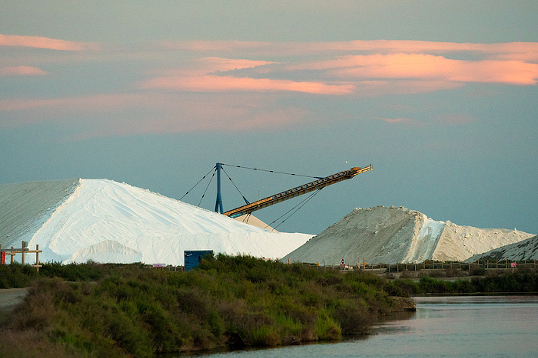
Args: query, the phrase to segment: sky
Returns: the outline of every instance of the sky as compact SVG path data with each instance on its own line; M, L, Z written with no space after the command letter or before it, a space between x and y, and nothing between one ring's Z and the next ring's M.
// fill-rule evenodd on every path
M277 230L318 234L357 207L401 206L422 212L432 219L483 228L509 228L538 234L538 21L538 1L525 1L389 1L385 0L207 1L20 1L0 3L0 184L77 178L117 180L212 210L216 199L216 183L208 178L189 190L219 162L232 165L224 167L232 182L223 176L223 203L225 211L244 204L241 194L253 201L310 181L308 177L292 176L238 168L233 165L321 177L354 167L372 164L373 170L322 190L291 217L279 224L305 197L297 198L254 213L263 221L279 225Z

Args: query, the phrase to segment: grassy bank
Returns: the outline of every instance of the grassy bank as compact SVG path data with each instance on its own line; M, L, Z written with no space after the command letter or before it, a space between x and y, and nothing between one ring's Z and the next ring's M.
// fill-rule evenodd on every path
M403 308L391 295L406 296L406 290L384 279L365 273L342 272L260 260L250 257L232 257L220 255L215 259L206 259L199 269L189 272L171 272L164 270L149 270L140 265L101 265L97 264L71 265L45 264L38 276L31 268L15 265L2 267L0 273L0 287L32 286L24 304L9 313L4 312L0 318L2 340L0 347L3 356L39 356L122 357L126 356L149 357L162 352L185 352L197 350L209 350L222 347L271 346L321 340L339 340L344 335L365 333L378 316Z

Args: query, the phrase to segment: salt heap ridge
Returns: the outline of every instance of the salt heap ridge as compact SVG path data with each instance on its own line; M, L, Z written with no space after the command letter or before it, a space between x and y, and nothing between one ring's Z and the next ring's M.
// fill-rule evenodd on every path
M450 222L436 221L419 212L402 207L387 207L379 206L374 208L357 208L327 229L284 257L282 261L317 263L324 265L339 265L343 258L348 265L355 265L364 261L369 264L388 263L403 263L422 262L427 260L446 261L462 261L474 255L509 244L524 240L534 235L515 230L499 229L481 229L468 226L459 226Z
M528 239L518 242L500 247L481 254L475 255L465 261L474 262L478 260L490 259L492 260L503 261L507 260L516 261L534 261L538 260L538 236L535 236Z
M87 179L0 185L0 243L7 247L20 247L21 241L27 241L32 249L37 244L43 252L39 255L42 262L82 263L87 261L124 263L139 262L184 265L184 250L212 250L233 255L241 254L278 259L304 243L313 235L294 233L271 232L258 227L242 223L219 214L139 188L109 180Z

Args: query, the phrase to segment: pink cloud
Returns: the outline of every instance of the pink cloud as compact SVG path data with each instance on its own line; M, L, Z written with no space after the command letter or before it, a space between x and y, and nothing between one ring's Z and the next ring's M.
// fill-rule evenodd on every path
M390 117L375 117L375 120L380 120L392 125L409 125L422 127L427 124L455 126L468 124L473 122L477 119L465 114L453 113L455 114L441 114L433 117L431 122L426 123L412 118L404 117L388 118Z
M243 41L232 40L228 41L161 41L156 45L164 49L173 50L205 51L226 51L246 49L258 49L266 47L271 47L275 44L270 42L248 41Z
M310 69L328 69L329 74L341 78L348 78L409 79L442 80L460 82L494 82L521 85L535 85L538 78L538 64L526 63L519 61L496 61L492 60L476 61L465 61L449 59L439 56L419 54L404 54L400 53L385 55L368 55L348 56L333 60L308 64L303 67Z
M107 94L50 99L0 99L0 127L15 127L44 122L71 128L82 128L80 137L148 133L186 132L205 130L244 130L282 128L312 121L312 113L297 107L280 108L283 102L276 100L292 93L323 95L342 95L367 98L389 94L413 94L455 89L470 83L497 83L513 85L536 85L538 76L538 43L465 44L419 41L381 41L286 43L248 42L239 41L174 43L162 44L162 48L182 54L176 58L166 51L149 53L139 50L127 53L141 59L159 59L161 64L170 64L170 57L176 61L172 67L145 72L148 78L130 88L131 93ZM34 62L22 62L18 59L9 59L11 67L0 68L0 75L43 75L48 73L36 67L20 66L16 64L55 61L70 61L89 58L100 61L124 59L126 53L125 49L115 53L111 50L104 59L101 52L89 53L34 52ZM33 37L0 35L0 46L21 46L78 51L91 48L87 44ZM411 111L403 112L393 118L375 118L392 125L421 125L425 123L406 117ZM431 119L438 124L463 124L471 122L472 118L454 114ZM500 86L475 86L479 88L497 88Z
M462 82L493 82L520 85L535 85L538 77L538 43L532 42L492 43L494 44L415 41L372 40L368 41L284 43L225 41L171 42L167 43L168 48L184 49L191 51L228 51L238 54L246 51L250 54L263 55L296 55L299 59L283 64L282 68L291 72L302 70L334 71L326 74L344 78L350 76L357 78L396 78L439 79ZM301 58L315 53L320 53L333 58L328 60L312 61L305 60ZM451 53L459 54L465 53L478 58L474 60L449 59ZM345 55L358 52L365 53L360 55ZM262 73L257 67L255 73Z
M110 122L105 131L100 129L95 133L88 133L87 136L99 136L122 135L150 133L158 134L173 133L186 133L200 131L224 131L228 132L262 130L272 130L286 128L297 124L306 122L309 112L303 109L295 108L253 110L252 108L246 111L240 108L221 105L219 107L207 103L201 104L196 102L189 104L182 109L188 111L189 116L167 115L133 123L125 124L122 120Z
M375 119L378 120L383 121L390 124L400 124L409 125L422 126L423 124L414 119L410 118L401 117L393 118L376 117Z
M538 64L532 62L538 58L538 43L525 43L521 42L490 44L419 41L374 40L362 41L282 43L246 41L209 41L163 42L158 45L168 50L177 50L225 55L229 57L204 57L194 60L186 67L159 73L140 84L140 88L149 90L158 89L192 92L295 92L332 95L353 95L363 97L370 97L388 94L406 94L423 93L457 88L469 83L501 83L511 85L536 85L538 78ZM287 55L287 61L271 61L276 56L280 59ZM460 58L450 58L451 54Z
M479 54L488 57L493 57L512 54L519 54L538 55L538 43L532 42L490 43L492 44L476 43L463 43L445 42L423 41L399 40L373 40L371 41L354 41L335 43L331 47L330 43L321 43L321 49L324 46L342 51L348 50L355 51L365 51L384 54L397 53L431 53L438 54L442 53L463 52Z
M458 65L457 71L452 72L450 80L465 82L493 82L520 85L536 85L538 77L538 64L526 63L519 61L499 61L488 60L472 62L466 61L461 61Z
M536 85L538 78L538 64L532 62L538 58L538 43L511 43L489 44L418 41L398 41L376 40L369 41L282 43L230 41L165 42L160 44L163 48L196 52L226 53L231 56L240 58L206 57L194 60L189 66L158 74L142 83L140 87L146 89L165 89L177 91L212 92L246 91L263 92L289 91L315 94L373 96L388 94L421 93L458 88L468 83L502 83L510 85ZM266 60L248 60L249 56L277 56L286 55L291 56L285 63ZM451 53L461 57L461 53L469 53L466 60L450 58ZM322 60L311 60L313 54L318 57ZM240 75L230 71L242 69Z
M508 60L515 60L527 62L538 62L538 43L534 42L513 42L511 43L489 44L484 44L490 51L491 59Z
M99 45L95 43L75 42L36 36L27 36L5 35L0 34L0 46L7 46L26 47L48 49L68 51L90 51L99 49Z
M268 61L253 60L243 59L234 59L214 57L208 57L201 60L206 64L215 71L229 71L238 69L251 68L275 63L276 62Z
M141 88L146 89L166 89L183 91L202 92L250 91L260 92L269 91L287 91L308 93L315 94L328 94L333 95L348 94L352 93L355 87L351 84L337 84L331 85L318 82L299 82L288 80L283 80L261 79L226 76L203 75L194 77L162 77L151 79L141 84Z
M465 43L405 40L372 40L368 41L356 40L355 41L317 42L284 42L280 43L270 42L236 41L180 41L176 42L170 41L158 43L159 47L170 50L184 50L196 52L205 52L226 51L239 53L244 52L271 55L303 55L317 53L339 53L343 54L360 51L386 54L391 53L436 53L465 52L481 54L487 56L506 56L515 55L534 59L538 54L538 42L518 42L485 44L481 43Z
M202 93L140 93L138 94L109 94L51 99L24 99L0 100L0 128L14 128L41 123L47 123L73 129L76 134L70 138L78 140L91 137L112 136L147 133L183 133L197 131L246 131L259 129L264 130L284 128L308 121L314 116L306 110L299 108L282 106L274 103L278 97L268 94L239 93L231 94L214 93L210 95ZM142 110L145 115L138 115Z
M0 76L25 76L42 75L46 75L49 73L38 68L30 66L7 66L5 67L0 67Z
M120 109L138 102L147 96L136 94L102 94L79 97L74 97L47 99L8 99L0 100L0 112L22 111L29 110L45 110L48 108L52 108L64 111L105 110L113 108Z
M253 68L276 63L271 61L266 61L212 57L208 57L197 60L195 65L190 65L186 68L156 72L161 76L142 82L139 88L146 89L165 89L192 92L216 92L243 91L266 92L287 91L317 94L348 94L353 92L354 86L348 83L328 84L320 82L305 81L277 80L273 79L225 76L212 75L211 73L224 72L241 69Z
M445 125L452 126L463 125L471 123L476 119L465 114L441 114L432 118L432 121L428 122L419 121L413 118L403 117L389 118L391 117L376 117L373 119L385 122L392 125L406 125L422 127L426 125Z
M150 75L156 75L162 77L193 76L204 75L217 72L223 72L241 69L252 68L275 63L271 61L266 61L242 59L235 59L216 57L205 57L203 58L197 58L194 60L183 63L181 68L165 69L156 70L151 72Z

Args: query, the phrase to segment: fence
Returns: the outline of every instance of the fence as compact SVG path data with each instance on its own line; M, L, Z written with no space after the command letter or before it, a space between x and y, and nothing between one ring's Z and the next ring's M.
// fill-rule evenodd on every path
M39 249L39 245L36 245L36 250L30 250L27 245L28 242L22 241L21 248L14 248L13 246L9 249L4 249L0 243L1 264L5 264L5 259L6 255L10 255L10 264L13 264L14 260L14 256L17 254L22 254L21 262L22 266L26 264L26 254L35 254L36 259L34 265L29 265L36 268L37 272L39 272L39 268L43 266L39 264L39 253L43 252Z
M367 271L379 274L404 272L413 271L421 271L430 272L450 270L455 271L471 271L477 269L484 269L485 271L498 270L510 270L513 272L517 269L530 269L537 270L536 260L529 260L517 261L507 260L503 261L491 260L484 260L471 263L467 263L456 261L451 262L431 261L412 263L384 264L385 263L372 264L368 264L363 262L356 265L338 264L333 263L328 265L324 263L311 264L310 262L303 265L314 266L321 268L343 270L356 270Z

